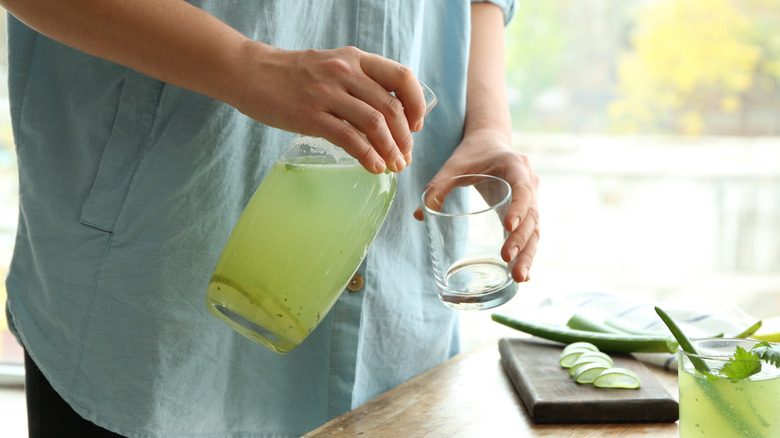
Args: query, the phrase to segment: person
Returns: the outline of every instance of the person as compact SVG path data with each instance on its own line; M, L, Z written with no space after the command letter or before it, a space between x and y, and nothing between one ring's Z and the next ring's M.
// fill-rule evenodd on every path
M538 242L537 179L524 155L512 149L503 60L503 28L515 9L513 0L408 2L399 0L210 2L198 0L81 0L77 1L1 0L8 12L9 94L20 181L20 207L18 235L7 279L9 319L27 354L30 435L51 436L75 434L68 409L91 428L77 436L185 437L210 436L299 436L454 355L458 350L457 313L438 302L420 218L420 194L429 182L457 174L488 173L506 178L515 190L505 224L510 232L503 250L515 280L526 282ZM206 312L204 301L209 276L234 224L257 186L295 133L324 137L348 151L370 172L398 171L398 191L387 220L357 273L365 282L360 290L345 292L312 335L290 354L278 355L249 341ZM439 105L423 121L424 103L418 79L429 85L438 95Z

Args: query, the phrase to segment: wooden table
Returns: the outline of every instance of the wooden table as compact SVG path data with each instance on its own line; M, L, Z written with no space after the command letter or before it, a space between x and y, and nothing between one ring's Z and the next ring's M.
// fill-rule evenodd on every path
M525 437L678 437L678 423L540 425L534 424L501 365L497 345L492 344L485 347L458 355L444 363L396 387L355 409L305 435L310 438L333 437L465 437L472 438L500 436ZM665 389L676 399L678 394L676 374L649 366Z

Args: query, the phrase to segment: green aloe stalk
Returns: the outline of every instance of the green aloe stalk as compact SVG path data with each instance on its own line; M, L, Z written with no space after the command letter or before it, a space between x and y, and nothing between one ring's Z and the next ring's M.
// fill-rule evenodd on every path
M712 376L719 378L712 373L709 367L704 360L699 357L700 356L694 345L667 313L658 307L654 307L656 312L670 330L682 350L690 354L689 358L695 369L706 377ZM701 380L697 379L704 393L714 402L721 414L728 418L730 423L734 425L737 430L744 431L746 438L758 438L762 436L741 418L736 415L729 405L718 392L716 388L709 384L707 380Z
M667 313L658 307L654 307L656 312L669 329L682 350L694 356L690 356L691 361L696 370L705 375L711 374L711 371L705 361L698 357L700 354L687 336L683 332L677 324L669 317Z

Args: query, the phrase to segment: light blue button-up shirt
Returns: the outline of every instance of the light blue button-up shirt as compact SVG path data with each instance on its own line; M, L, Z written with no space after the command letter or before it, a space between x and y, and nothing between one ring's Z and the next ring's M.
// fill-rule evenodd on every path
M352 45L405 63L438 94L439 103L416 136L413 165L399 175L396 200L383 227L358 272L366 279L363 290L345 293L317 329L299 348L280 356L249 341L206 312L204 301L208 279L230 232L251 195L294 134L260 125L228 105L61 45L9 17L9 87L20 178L20 213L17 242L7 281L9 311L17 335L57 391L80 415L122 435L171 437L298 436L451 357L458 350L457 313L439 304L427 254L423 225L411 217L423 189L460 141L463 127L470 5L468 0L271 0L251 2L202 1L193 2L253 39L286 49L331 48ZM514 0L497 1L510 18Z

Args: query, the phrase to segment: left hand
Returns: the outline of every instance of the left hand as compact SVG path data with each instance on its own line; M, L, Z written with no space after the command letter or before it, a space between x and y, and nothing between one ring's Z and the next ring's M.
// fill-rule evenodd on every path
M524 282L529 280L529 272L536 252L540 234L537 194L540 179L532 170L527 156L511 148L510 139L494 130L484 129L470 132L462 141L429 184L450 177L468 174L486 174L499 177L507 181L512 189L512 201L504 219L505 229L510 233L502 247L501 256L508 263L515 261L511 273L515 281ZM418 207L414 214L415 219L423 220L422 208Z

